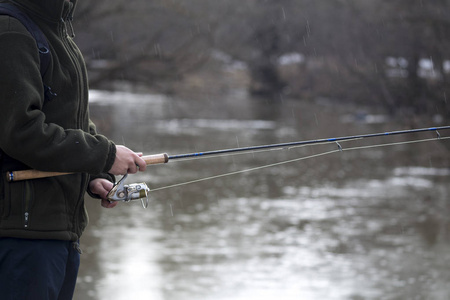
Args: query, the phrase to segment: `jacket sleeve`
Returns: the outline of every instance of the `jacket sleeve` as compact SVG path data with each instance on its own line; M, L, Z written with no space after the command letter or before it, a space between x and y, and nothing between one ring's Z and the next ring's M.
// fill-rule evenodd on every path
M114 161L115 155L115 145L104 136L84 131L80 129L66 129L54 123L46 123L46 116L43 112L44 98L43 85L39 70L39 58L37 49L34 39L28 33L6 31L0 34L0 148L8 155L22 162L30 167L44 171L81 172L96 174L109 171Z
M110 181L113 183L115 183L115 176L109 173L101 173L99 174L91 175L90 177L90 181L100 178L102 178ZM89 131L91 135L96 135L97 133L95 124L90 120L89 121ZM95 194L89 189L89 184L87 188L87 193L93 198L95 198L100 199L101 197L99 195Z

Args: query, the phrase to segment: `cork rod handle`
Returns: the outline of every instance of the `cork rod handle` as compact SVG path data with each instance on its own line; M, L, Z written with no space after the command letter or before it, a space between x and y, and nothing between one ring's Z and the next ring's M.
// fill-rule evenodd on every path
M160 153L162 154L156 154L152 155L142 156L142 158L146 163L147 165L160 164L166 163L169 161L169 157L168 154L164 153Z
M50 177L72 174L73 173L61 172L51 172L35 170L22 170L18 171L11 171L6 173L7 180L10 182L34 179ZM152 155L142 156L147 165L161 164L169 162L169 156L165 153L158 154Z
M28 170L12 171L6 173L7 180L10 182L20 181L25 180L43 178L49 177L66 175L72 173L54 172L41 171L37 170L32 169Z

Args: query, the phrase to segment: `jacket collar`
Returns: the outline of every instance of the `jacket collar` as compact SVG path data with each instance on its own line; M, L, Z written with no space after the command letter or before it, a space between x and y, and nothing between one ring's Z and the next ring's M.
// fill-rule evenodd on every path
M10 0L12 3L17 5L24 9L27 13L38 16L40 18L53 22L58 22L61 20L71 20L73 16L74 9L78 0L14 0Z

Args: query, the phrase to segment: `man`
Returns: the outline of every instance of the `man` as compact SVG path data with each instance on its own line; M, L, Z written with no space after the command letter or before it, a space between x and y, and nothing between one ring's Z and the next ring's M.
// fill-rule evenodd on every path
M72 299L79 265L78 241L87 223L83 197L86 190L101 199L103 207L114 207L116 203L110 203L104 198L113 185L113 175L132 173L146 170L146 164L140 155L123 146L117 146L105 137L96 133L95 126L89 119L87 74L82 56L72 39L71 21L77 0L0 0L13 4L27 14L40 28L48 40L52 59L45 75L41 78L39 55L35 40L19 20L0 14L0 164L2 173L0 178L0 299ZM3 172L21 169L36 169L44 171L74 172L70 175L8 183ZM44 86L51 87L52 97L46 98Z

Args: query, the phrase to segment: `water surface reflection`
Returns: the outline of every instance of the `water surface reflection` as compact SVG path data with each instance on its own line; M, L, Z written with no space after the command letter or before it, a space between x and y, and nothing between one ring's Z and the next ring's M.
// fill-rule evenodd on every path
M121 205L113 210L102 209L93 201L89 201L90 225L82 240L84 252L76 299L215 299L450 299L447 283L450 279L449 210L449 162L447 150L437 141L421 144L338 153L261 170L152 192L149 209L143 210L138 202ZM94 92L91 113L100 130L116 141L148 154L163 152L171 154L383 131L401 129L394 122L376 123L358 123L345 121L355 108L342 108L329 103L309 103L286 100L282 103L264 103L244 97L225 97L219 101L197 101L151 96ZM173 163L152 167L144 174L130 176L129 181L146 181L152 189L182 182L328 151L336 144L279 151Z

